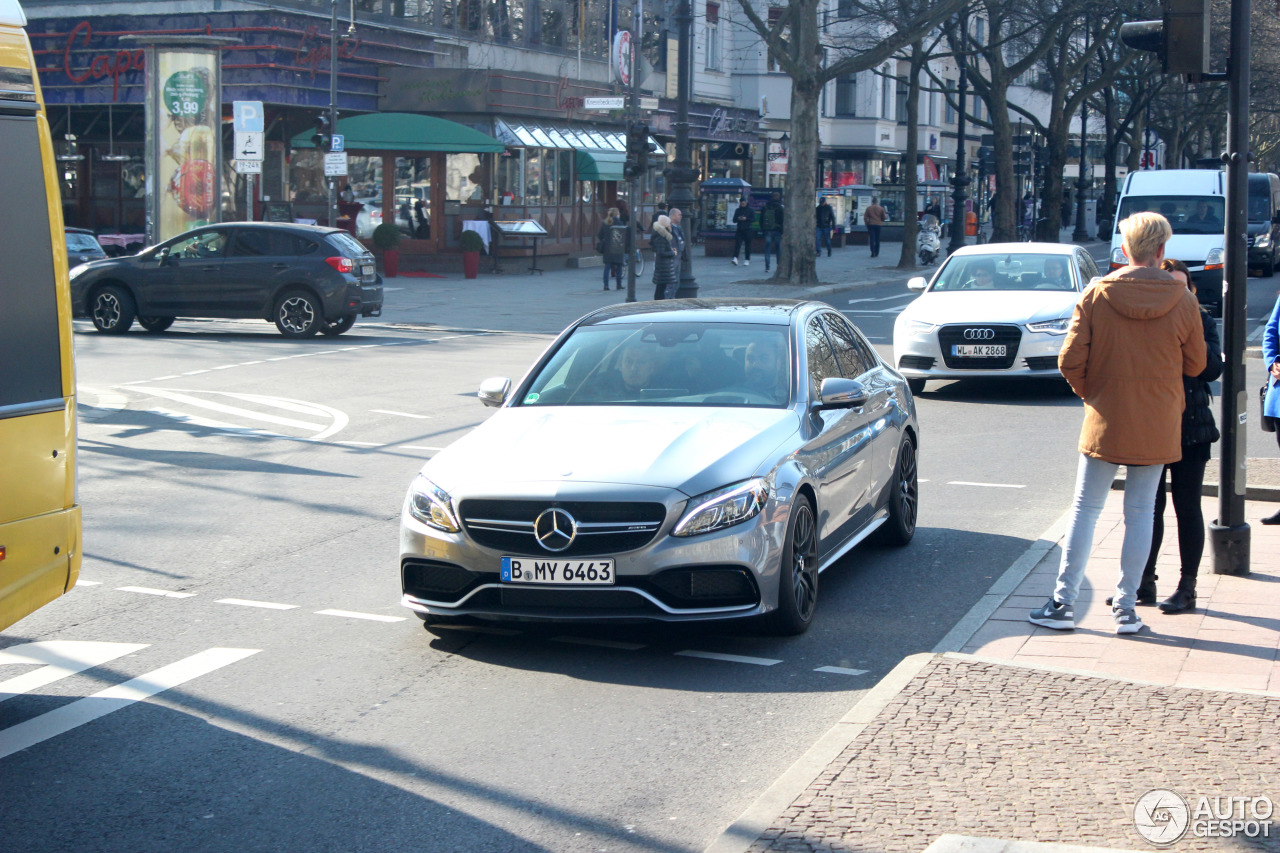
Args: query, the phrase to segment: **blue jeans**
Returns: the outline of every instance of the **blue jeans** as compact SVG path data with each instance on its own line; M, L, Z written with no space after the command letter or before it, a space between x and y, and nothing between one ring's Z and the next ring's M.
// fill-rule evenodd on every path
M868 240L871 256L878 256L881 244L881 225L867 225L868 235Z
M770 255L772 251L772 254L780 259L781 231L763 231L764 241L764 262L767 270L770 265Z
M820 254L824 243L829 256L831 254L832 246L831 242L832 228L816 227L815 252Z
M1058 603L1072 605L1076 600L1093 544L1094 529L1119 465L1081 454L1073 503L1071 508L1057 580L1053 596ZM1156 492L1164 465L1128 466L1124 494L1124 533L1120 563L1120 575L1114 595L1114 607L1132 609L1136 602L1136 593L1151 549Z

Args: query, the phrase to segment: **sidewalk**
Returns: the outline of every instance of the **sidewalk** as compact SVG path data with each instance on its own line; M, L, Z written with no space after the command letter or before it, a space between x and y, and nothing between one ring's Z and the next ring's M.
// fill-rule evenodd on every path
M1008 570L934 653L908 657L711 846L707 852L914 851L1081 850L1085 846L1133 850L1154 849L1134 825L1135 804L1154 788L1179 793L1193 815L1201 797L1267 797L1280 804L1280 528L1257 523L1276 508L1274 503L1246 503L1251 530L1251 576L1214 576L1209 552L1201 564L1196 611L1168 616L1151 607L1138 608L1146 625L1139 634L1116 636L1105 599L1115 588L1123 529L1121 491L1112 491L1096 529L1094 547L1078 602L1076 631L1060 632L1029 625L1026 614L1048 597L1057 574L1061 521ZM1175 850L1280 850L1280 812L1277 807L1266 837L1203 837L1192 825ZM1161 599L1177 586L1177 542L1170 508L1159 562ZM1217 515L1216 500L1204 498L1206 520Z

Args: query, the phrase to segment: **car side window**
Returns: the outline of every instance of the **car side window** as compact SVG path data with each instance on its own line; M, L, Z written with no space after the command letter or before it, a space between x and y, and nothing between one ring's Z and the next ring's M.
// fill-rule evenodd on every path
M833 346L836 360L845 378L855 379L876 365L875 359L867 352L857 334L844 317L828 313L825 317Z
M317 248L317 244L305 238L294 235L287 235L287 238L290 242L291 249L288 254L300 256L314 253Z
M1086 285L1091 279L1099 274L1096 266L1092 259L1087 252L1081 251L1076 254L1077 264L1081 278L1082 284Z
M203 231L179 240L170 246L169 257L183 259L210 259L225 257L228 240L228 234L224 231Z
M233 246L230 257L260 257L272 254L271 234L264 229L248 228L237 229Z
M840 370L820 317L815 316L809 322L806 328L806 344L808 368L814 396L820 390L823 379L841 377Z

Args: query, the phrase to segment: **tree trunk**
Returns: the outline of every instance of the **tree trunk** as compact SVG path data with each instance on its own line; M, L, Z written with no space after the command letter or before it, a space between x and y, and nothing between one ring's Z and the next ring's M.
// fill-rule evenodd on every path
M920 91L919 79L924 54L922 41L912 43L908 72L906 105L906 149L903 156L904 210L903 240L898 265L899 269L914 268L916 264L916 251L918 232L917 203L917 172L919 125L918 111Z
M791 131L785 199L784 227L780 256L773 282L800 286L812 286L818 283L814 251L816 227L816 167L818 143L818 111L821 88L812 74L792 79L791 104Z
M993 88L988 100L992 129L996 184L996 195L992 210L993 231L992 242L1011 242L1017 240L1017 214L1019 210L1021 193L1015 177L1012 140L1013 128L1009 116L1007 99L1003 90Z
M1062 225L1062 205L1064 196L1063 175L1067 158L1067 149L1070 138L1071 117L1067 115L1064 100L1058 93L1051 98L1050 120L1046 130L1046 150L1047 160L1040 215L1045 221L1036 225L1036 238L1049 242L1058 242Z

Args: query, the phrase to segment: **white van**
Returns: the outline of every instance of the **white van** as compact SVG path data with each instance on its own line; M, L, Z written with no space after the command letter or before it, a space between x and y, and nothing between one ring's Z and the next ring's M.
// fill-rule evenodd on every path
M1111 242L1111 270L1128 264L1121 250L1120 222L1133 213L1151 211L1163 214L1172 226L1173 236L1166 246L1165 256L1183 261L1189 269L1200 301L1215 316L1221 316L1223 287L1224 231L1226 176L1222 170L1154 170L1130 172L1123 184Z

